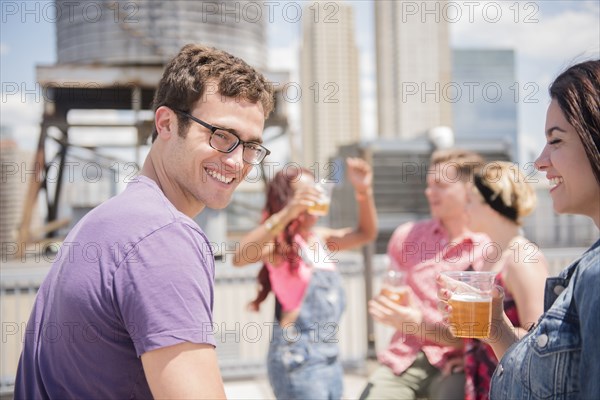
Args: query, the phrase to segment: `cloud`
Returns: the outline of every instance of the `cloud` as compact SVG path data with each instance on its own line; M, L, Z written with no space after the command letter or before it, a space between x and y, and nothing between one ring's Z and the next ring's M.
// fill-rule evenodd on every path
M292 42L284 47L273 47L268 50L268 65L271 70L277 70L289 71L293 75L297 75L299 63L299 48L297 42Z
M0 110L0 118L2 125L18 143L19 147L28 150L36 149L39 136L43 104L41 96L35 96L32 92L26 93L22 92L10 93L5 92L0 94L2 101L2 106ZM124 144L134 144L137 137L134 128L102 128L73 128L71 133L75 134L71 138L72 143L83 145ZM88 110L76 110L69 115L69 123L82 123L128 123L132 121L131 115L113 110L92 111Z
M521 156L530 158L535 149L542 149L544 136L543 132L546 108L549 100L547 92L548 85L563 69L572 64L594 56L598 57L600 50L600 25L598 17L600 13L600 5L596 2L514 2L493 1L489 2L479 2L471 20L463 13L462 19L450 24L452 48L477 48L488 49L499 48L515 50L516 78L520 91L518 108L519 116L519 134L521 138ZM485 5L489 5L487 15L483 12ZM494 10L501 10L499 14Z
M367 76L374 77L376 73L376 61L374 51L362 50L360 53L360 71L361 75L365 75Z
M362 139L373 139L377 137L377 128L376 101L374 97L365 97L361 99L361 116L361 135Z
M515 5L519 3L505 2L485 2L495 5L500 12L492 15L490 10L487 17L482 10L479 15L476 11L472 22L466 17L461 18L458 22L450 24L453 46L460 47L513 48L519 53L541 62L546 61L562 62L566 59L577 57L583 53L598 53L600 46L600 26L598 22L599 7L589 3L581 3L577 9L569 9L552 14L550 8L545 8L543 3L526 3L535 7L527 10L523 8L517 13Z
M600 38L599 23L596 15L583 12L578 12L568 11L563 14L548 18L544 23L543 34L535 35L531 35L530 40L522 41L516 47L530 58L536 58L540 60L555 61L561 62L566 59L573 58L586 54L598 53L600 46Z
M360 99L361 137L364 139L371 139L377 137L377 117L376 113L377 109L376 94L376 80L375 73L376 65L375 58L372 51L361 51L360 58Z
M24 149L33 150L36 148L40 130L40 125L42 110L42 103L31 97L23 96L19 93L13 94L0 93L2 100L0 111L0 118L3 127L6 127L19 146Z
M268 57L268 68L274 71L288 71L290 74L289 78L291 83L292 82L298 83L300 81L299 74L299 43L297 39L282 47L278 47L274 46L269 48ZM300 111L300 102L290 102L286 104L289 127L291 133L298 132L300 131L301 120Z
M519 139L520 143L519 142L521 153L521 160L525 160L530 161L534 159L540 152L543 146L543 141L540 135L521 135Z

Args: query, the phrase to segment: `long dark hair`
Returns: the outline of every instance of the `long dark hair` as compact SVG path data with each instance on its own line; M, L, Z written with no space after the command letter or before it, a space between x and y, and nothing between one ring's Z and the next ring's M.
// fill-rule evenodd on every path
M297 181L305 174L311 177L315 176L307 169L292 165L285 168L277 173L267 186L266 195L266 202L263 213L263 221L282 210L292 198L294 194L292 183ZM293 273L297 272L300 262L300 257L297 244L293 239L298 232L300 223L297 218L288 224L274 239L275 244L274 247L273 255L288 261L288 267ZM267 267L263 265L257 277L259 288L257 296L250 304L252 308L258 311L260 305L267 297L271 289L269 274Z
M560 74L550 86L549 91L551 98L557 101L566 119L574 128L583 144L586 155L590 161L593 172L598 183L600 186L600 60L592 60L574 65Z

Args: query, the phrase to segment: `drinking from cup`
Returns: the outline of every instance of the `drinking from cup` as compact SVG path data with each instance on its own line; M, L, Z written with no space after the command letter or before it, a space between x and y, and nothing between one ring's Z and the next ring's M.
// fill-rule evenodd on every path
M319 216L323 216L327 215L329 210L331 199L331 195L334 184L335 183L331 181L327 181L323 179L318 183L314 186L320 191L320 197L318 201L314 204L308 208L308 213L312 215Z
M448 278L451 295L449 302L452 308L449 318L449 323L456 337L475 338L488 338L490 334L491 322L492 290L496 273L492 272L468 271L448 271L442 273Z
M387 271L387 272L384 278L382 288L380 294L387 297L399 305L408 306L408 292L404 282L404 274L400 271L391 269Z

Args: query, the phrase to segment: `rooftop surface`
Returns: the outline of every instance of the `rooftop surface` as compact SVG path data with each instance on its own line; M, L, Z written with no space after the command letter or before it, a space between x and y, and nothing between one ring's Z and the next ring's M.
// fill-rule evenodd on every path
M275 399L270 387L267 376L252 379L236 380L228 380L224 382L225 390L228 399L234 400L251 399ZM367 375L351 374L344 374L344 399L358 399L367 381Z

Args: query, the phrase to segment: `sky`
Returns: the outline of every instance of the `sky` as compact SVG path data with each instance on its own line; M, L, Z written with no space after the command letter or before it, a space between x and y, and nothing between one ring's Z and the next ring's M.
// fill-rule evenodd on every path
M452 2L431 13L424 12L432 5L421 1L408 2L407 14L416 13L423 18L442 18L449 21L451 48L469 48L514 49L516 53L516 83L521 90L518 96L518 126L522 144L532 152L524 155L529 160L543 145L543 130L545 114L548 103L547 86L562 69L575 62L600 56L600 0L544 1L466 1ZM56 62L56 44L54 24L54 6L52 1L20 1L0 0L0 79L1 83L0 124L7 127L22 147L33 149L37 141L42 102L40 94L35 93L35 65L52 64ZM269 68L290 71L292 81L298 81L298 57L302 20L314 16L308 13L298 16L294 11L315 1L271 1L271 10L262 16L267 19L269 58ZM371 1L347 1L355 9L356 39L360 53L361 89L361 124L363 139L376 138L376 97L373 5ZM298 130L298 104L288 104L292 127Z

